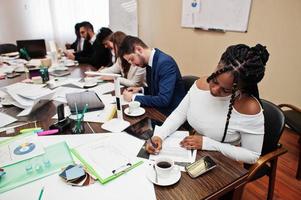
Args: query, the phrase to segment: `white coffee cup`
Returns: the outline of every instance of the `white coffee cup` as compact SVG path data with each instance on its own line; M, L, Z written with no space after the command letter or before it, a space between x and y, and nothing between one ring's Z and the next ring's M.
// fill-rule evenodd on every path
M155 164L155 168L157 172L158 177L162 178L166 178L170 177L170 176L172 173L174 166L174 162L173 160L169 158L162 157L157 159L156 158Z
M133 114L134 113L138 112L141 104L139 104L141 103L137 101L133 101L129 103L129 113Z

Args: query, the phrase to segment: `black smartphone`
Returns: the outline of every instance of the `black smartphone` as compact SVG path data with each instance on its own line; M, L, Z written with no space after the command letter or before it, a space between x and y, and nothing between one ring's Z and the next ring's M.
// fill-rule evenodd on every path
M150 139L153 135L154 127L157 125L161 125L163 124L155 120L151 119L147 117L145 117L140 121L132 125L126 129L125 128L125 132L126 132L140 139L146 140Z
M195 162L185 166L185 169L188 174L193 178L195 178L211 170L217 166L213 159L208 156L205 156L196 161Z
M13 78L20 76L22 74L16 73L10 73L12 74L7 74L6 77L10 79Z

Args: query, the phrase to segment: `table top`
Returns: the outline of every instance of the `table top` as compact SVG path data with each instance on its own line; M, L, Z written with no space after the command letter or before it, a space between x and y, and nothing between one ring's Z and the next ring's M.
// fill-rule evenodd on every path
M167 200L168 199L187 199L191 200L198 199L215 199L232 190L244 183L247 176L247 170L244 169L241 164L226 157L219 152L202 151L198 151L197 158L208 155L217 163L217 167L207 173L200 176L194 179L190 177L185 173L183 173L179 182L171 186L163 187L159 186L155 186L155 190L157 199ZM46 129L54 122L51 118L56 112L57 102L51 101L37 111L25 117L18 117L18 120L23 121L37 121L38 125ZM146 108L146 112L145 115L138 117L131 117L124 115L124 119L128 121L132 124L142 120L145 116L160 121L164 121L166 117L154 108ZM69 70L72 77L84 77L84 72L87 70L95 70L92 66L86 65L81 65L77 67L70 67ZM25 75L23 73L21 76L11 79L0 80L0 87L2 87L25 79ZM14 116L22 110L15 107L4 107L3 111ZM96 133L107 132L101 128L101 123L90 123L92 128ZM85 124L85 129L87 133L92 133L92 130ZM4 133L1 133L0 136L9 136Z

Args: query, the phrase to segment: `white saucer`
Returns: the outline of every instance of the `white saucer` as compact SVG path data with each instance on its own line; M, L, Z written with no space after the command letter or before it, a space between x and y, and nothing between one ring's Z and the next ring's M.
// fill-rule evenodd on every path
M94 82L90 83L84 83L83 87L85 88L89 88L97 86L99 84L97 82Z
M129 108L126 108L124 111L125 114L129 116L135 117L143 115L145 113L145 109L140 107L141 108L138 108L136 112L130 113L129 112Z
M172 185L176 183L180 180L181 176L181 172L178 166L174 166L174 167L171 173L170 177L166 178L158 177L158 182L156 182L155 172L153 167L152 165L148 167L146 177L153 183L160 186L168 186Z

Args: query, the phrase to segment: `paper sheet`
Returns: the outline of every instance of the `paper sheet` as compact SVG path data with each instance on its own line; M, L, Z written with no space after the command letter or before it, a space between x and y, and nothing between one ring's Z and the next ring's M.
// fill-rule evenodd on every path
M156 198L154 187L152 183L146 177L146 166L139 166L115 180L105 185L103 185L96 183L85 188L71 187L65 184L57 174L52 175L31 183L25 185L4 193L0 194L0 200L23 199L37 199L43 185L44 187L43 200L62 199L82 200L80 199L98 200L100 196L103 199L117 200L122 199L131 199L136 200L140 199L147 200L155 200ZM40 140L45 147L52 144L62 141L66 141L70 148L103 138L104 134L86 134L84 135L67 135L40 137ZM133 137L128 138L124 132L125 138L122 133L118 134L115 133L117 141L121 141L125 146L126 151L131 155L136 155L143 144L143 141Z
M0 127L3 127L16 121L17 121L17 119L13 117L11 117L11 116L4 113L0 112Z
M97 93L98 96L101 96L103 94L108 93L116 90L115 89L114 83L108 82L109 83L104 83L99 85L96 87L88 89L89 91L93 91ZM124 86L119 87L121 88Z
M189 136L189 132L185 131L176 131L176 132L167 137L163 142L162 147L162 149L158 155L150 155L149 159L154 160L155 160L160 157L167 157L172 159L176 162L194 162L196 158L196 150L193 151L185 149L180 146L180 142L187 136Z
M88 122L103 123L111 119L114 115L116 111L116 106L111 104L107 104L103 110L94 111L90 112L86 112L84 115L84 117L83 121ZM65 112L65 116L69 116L69 118L76 120L76 115L71 115L71 113L68 105L64 107ZM52 117L53 119L57 119L58 118L57 114Z
M31 134L24 137L21 137L16 140L11 142L7 144L4 144L0 146L0 167L2 167L11 164L37 156L42 154L45 153L44 148L38 140L38 136L35 134Z
M63 103L67 103L66 96L66 94L73 93L77 93L85 91L85 89L75 88L69 87L65 87L61 86L63 87L59 87L53 90L55 93L53 97L53 100L58 101Z

